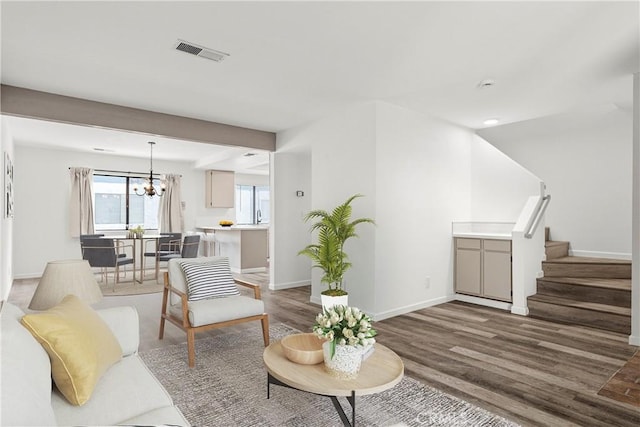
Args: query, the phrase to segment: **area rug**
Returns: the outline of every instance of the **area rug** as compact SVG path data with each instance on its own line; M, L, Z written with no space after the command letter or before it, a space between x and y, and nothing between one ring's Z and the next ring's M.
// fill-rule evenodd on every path
M152 273L148 273L148 277L141 283L133 281L131 272L128 272L121 277L114 287L114 278L112 274L109 275L109 282L107 283L101 280L100 275L96 275L96 279L102 292L103 296L119 296L138 295L162 292L163 288L163 280L161 277L157 282ZM137 271L135 277L139 277Z
M260 327L256 321L256 328L247 328L240 331L229 328L216 337L196 340L196 368L188 368L186 343L142 352L141 357L168 391L177 405L191 424L197 426L336 426L343 425L329 398L273 385L271 387L271 398L267 400L266 371L262 359L263 348ZM516 426L512 422L405 376L393 389L374 395L356 397L356 425L365 426ZM297 331L283 324L276 324L269 327L272 342ZM343 408L349 413L348 403L344 399Z

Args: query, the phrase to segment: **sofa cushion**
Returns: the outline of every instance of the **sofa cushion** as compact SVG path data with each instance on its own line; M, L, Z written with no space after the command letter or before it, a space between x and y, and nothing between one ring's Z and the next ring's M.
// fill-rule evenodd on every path
M74 295L68 295L56 306L43 312L25 315L22 319L22 323L32 334L48 353L51 360L52 375L57 387L70 403L81 406L88 401L98 381L109 366L121 359L122 351L117 340L107 325L96 312Z
M59 424L67 426L77 426L98 425L102 426L124 424L129 424L127 421L154 410L165 407L171 407L174 403L167 392L137 354L123 358L111 367L98 383L90 400L80 407L71 405L57 390L52 397L52 405ZM165 421L157 419L144 425L164 424Z
M7 426L51 426L57 424L51 405L51 367L48 355L42 347L24 327L20 324L20 320L24 314L20 309L10 303L4 302L0 310L0 394L1 398L0 425Z
M190 323L194 327L252 316L264 314L264 301L240 295L224 298L216 298L198 301L188 301L188 315ZM182 309L180 304L175 304L169 307L169 313L179 318L182 318Z
M188 290L188 301L194 301L215 298L227 297L240 294L230 270L229 263L227 258L223 258L205 263L193 263L185 261L181 262L180 264L185 274Z

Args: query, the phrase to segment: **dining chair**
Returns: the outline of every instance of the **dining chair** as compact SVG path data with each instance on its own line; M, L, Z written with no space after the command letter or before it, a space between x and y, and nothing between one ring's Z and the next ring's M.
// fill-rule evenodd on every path
M180 254L180 244L182 237L182 233L160 233L160 237L157 241L156 246L154 251L149 251L145 247L144 258L153 257L155 261L155 279L157 280L159 276L159 271L160 257L163 256L176 254ZM152 241L148 241L144 244L153 243L156 243ZM143 271L145 270L143 265Z
M82 244L83 240L90 238L101 238L105 236L105 234L103 233L96 233L94 234L82 234L79 236L81 244L82 247ZM123 258L127 256L127 254L123 252L122 253L118 253L118 256ZM122 244L122 241L117 243Z
M129 245L116 245L113 238L86 238L81 241L82 253L83 259L87 260L91 267L101 268L105 282L108 284L108 275L107 268L114 268L115 275L113 289L115 291L116 284L119 283L119 269L129 264L134 264L133 258L119 256L119 251Z
M195 367L195 333L251 321L261 321L264 346L269 346L269 321L261 296L260 285L242 281L233 278L227 257L201 257L190 259L170 259L168 263L168 271L164 273L164 285L159 334L159 339L163 339L165 322L168 321L187 333L188 367ZM242 295L238 289L237 284L253 290L253 297Z
M183 240L180 253L175 253L158 256L160 261L169 261L170 259L181 258L196 258L198 255L199 246L200 242L200 235L186 235Z

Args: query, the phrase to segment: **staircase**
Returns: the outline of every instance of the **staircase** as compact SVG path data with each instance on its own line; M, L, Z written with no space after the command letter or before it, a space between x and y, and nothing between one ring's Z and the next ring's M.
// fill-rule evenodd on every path
M576 324L627 334L631 332L631 261L599 258L576 257L568 256L569 242L549 241L549 232L547 228L545 248L547 260L542 263L544 277L537 279L537 294L528 297L529 316L562 323Z

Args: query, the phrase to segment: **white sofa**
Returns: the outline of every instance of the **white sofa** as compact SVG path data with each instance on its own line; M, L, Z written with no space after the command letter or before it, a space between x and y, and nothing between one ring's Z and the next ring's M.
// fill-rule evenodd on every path
M120 307L96 311L108 325L118 340L122 349L123 357L106 371L98 383L90 399L82 406L72 406L52 384L50 359L45 350L21 324L20 320L24 313L14 305L4 302L0 314L0 379L1 401L0 426L56 426L165 425L185 426L189 424L164 388L149 370L137 353L139 341L139 325L137 311L132 307Z

